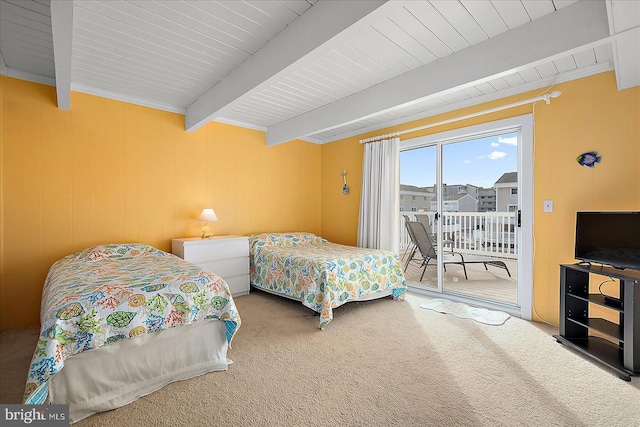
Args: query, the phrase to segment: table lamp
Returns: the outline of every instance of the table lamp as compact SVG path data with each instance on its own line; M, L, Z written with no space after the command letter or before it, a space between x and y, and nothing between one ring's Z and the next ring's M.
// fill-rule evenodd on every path
M202 209L202 211L198 219L200 221L206 221L202 229L202 238L206 238L211 239L213 236L211 228L208 226L208 222L214 222L218 220L216 215L213 209L209 208Z

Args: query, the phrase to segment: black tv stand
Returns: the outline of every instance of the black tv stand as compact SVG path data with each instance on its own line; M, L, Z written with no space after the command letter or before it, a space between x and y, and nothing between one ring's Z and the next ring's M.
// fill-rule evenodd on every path
M630 376L640 374L640 271L632 270L621 270L610 267L578 264L560 266L560 318L559 335L554 335L557 341L570 347L596 360L617 372L622 380L630 381ZM599 293L589 293L589 278L592 273L619 279L620 298L606 296ZM605 319L588 316L590 303L618 312L619 323L614 323ZM610 338L608 340L588 334L590 330Z

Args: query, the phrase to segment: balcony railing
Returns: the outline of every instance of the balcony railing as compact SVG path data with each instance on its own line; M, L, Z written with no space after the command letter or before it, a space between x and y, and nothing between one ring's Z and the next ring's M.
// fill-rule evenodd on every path
M496 256L516 259L518 246L516 228L516 212L444 212L438 221L442 222L443 235L445 239L453 240L453 247L455 251L472 254ZM435 220L435 212L400 212L400 250L405 249L409 247L411 240L405 227L403 215L407 215L412 220L417 220L416 215L428 215L433 233L438 229Z

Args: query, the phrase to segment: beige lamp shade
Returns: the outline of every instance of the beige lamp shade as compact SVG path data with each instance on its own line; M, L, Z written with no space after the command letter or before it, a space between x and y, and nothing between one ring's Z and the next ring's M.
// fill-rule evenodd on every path
M203 209L198 219L200 221L205 221L210 222L208 221L214 222L218 220L218 219L213 209L209 208L204 208L206 209Z

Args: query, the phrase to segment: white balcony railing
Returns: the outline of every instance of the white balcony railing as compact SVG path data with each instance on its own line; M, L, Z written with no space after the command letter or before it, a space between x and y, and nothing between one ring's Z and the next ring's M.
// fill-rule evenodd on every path
M444 238L453 240L453 247L455 251L472 254L497 256L516 259L518 246L516 228L516 212L444 212L441 219ZM407 215L411 220L417 220L416 215L427 215L433 232L436 232L435 212L400 212L400 250L408 248L411 241L405 226L403 215Z

